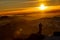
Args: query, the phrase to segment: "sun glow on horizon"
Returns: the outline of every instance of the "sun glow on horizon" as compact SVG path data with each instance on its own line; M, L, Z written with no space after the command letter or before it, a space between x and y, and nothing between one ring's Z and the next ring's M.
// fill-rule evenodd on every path
M39 7L40 10L45 10L47 7L43 4L42 3Z

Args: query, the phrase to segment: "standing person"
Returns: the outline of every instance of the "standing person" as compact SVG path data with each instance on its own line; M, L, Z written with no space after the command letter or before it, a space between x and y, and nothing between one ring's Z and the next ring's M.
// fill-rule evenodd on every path
M40 22L39 26L39 30L38 34L40 34L41 36L42 30L42 24Z

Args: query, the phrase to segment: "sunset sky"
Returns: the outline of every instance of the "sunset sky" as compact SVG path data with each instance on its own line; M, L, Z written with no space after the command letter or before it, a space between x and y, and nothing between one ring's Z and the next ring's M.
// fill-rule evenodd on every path
M59 4L60 0L4 0L0 0L0 12L1 10L10 9L21 8L34 7L38 6L40 2L41 3L43 1L43 3L46 3L46 5L57 5L58 4L59 6L60 2Z

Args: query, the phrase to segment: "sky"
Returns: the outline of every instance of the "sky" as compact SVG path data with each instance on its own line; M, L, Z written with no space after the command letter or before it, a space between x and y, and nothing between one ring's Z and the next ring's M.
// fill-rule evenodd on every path
M39 3L39 1L41 1L41 0L0 0L0 12L1 10L5 10L5 9L14 9L14 8L27 8L27 7L35 7L35 6L38 6ZM60 1L59 0L47 0L47 3L48 5L55 5L55 4L59 4ZM46 1L46 0L42 0L42 1ZM40 3L41 3L41 2Z
M31 1L25 0L27 1L23 0L22 1L20 0L14 0L16 1L12 0L7 0L9 1L5 0L7 1L3 0L5 1L1 0L3 1L0 0L0 10L8 9L19 8L23 8L33 6L37 4L35 1Z

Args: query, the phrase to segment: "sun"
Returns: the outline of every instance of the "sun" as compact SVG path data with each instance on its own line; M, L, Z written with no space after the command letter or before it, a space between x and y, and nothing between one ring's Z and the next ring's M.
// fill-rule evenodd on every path
M45 10L47 7L43 4L41 4L39 8L41 9L39 10Z

